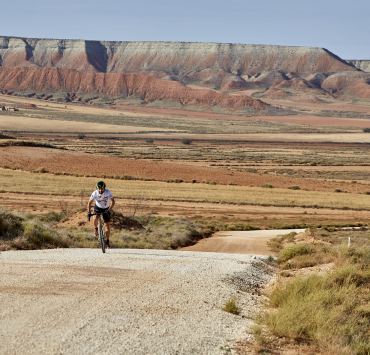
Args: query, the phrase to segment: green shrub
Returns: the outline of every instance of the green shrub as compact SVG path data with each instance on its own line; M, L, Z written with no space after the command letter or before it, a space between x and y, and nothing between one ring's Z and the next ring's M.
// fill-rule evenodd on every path
M279 257L279 262L285 262L297 256L301 255L305 255L314 253L314 249L311 245L305 244L294 244L288 246L280 252Z
M0 211L0 239L7 240L15 239L16 238L20 236L23 232L23 225L22 223L23 219L19 217L9 213Z
M29 223L25 225L24 234L24 239L27 241L29 248L33 249L36 248L43 248L64 247L68 247L69 245L65 239L58 237L57 233L47 228L40 224Z

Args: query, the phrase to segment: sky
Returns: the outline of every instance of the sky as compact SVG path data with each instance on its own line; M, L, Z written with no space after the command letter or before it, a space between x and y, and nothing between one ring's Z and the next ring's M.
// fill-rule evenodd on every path
M324 47L345 59L370 59L370 0L212 0L72 0L0 0L1 6L0 35L25 37L99 40L132 41L171 41L290 45L297 46Z

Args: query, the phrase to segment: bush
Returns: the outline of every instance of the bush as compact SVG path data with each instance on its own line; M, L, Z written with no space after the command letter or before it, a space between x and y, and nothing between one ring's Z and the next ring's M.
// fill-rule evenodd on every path
M66 240L61 238L53 231L47 228L40 224L26 224L24 231L24 238L27 242L30 249L39 248L68 247L69 245Z
M280 252L279 257L279 262L285 262L297 256L310 254L314 253L314 248L311 246L307 244L295 244L288 246Z
M19 217L9 213L4 212L0 212L0 239L7 240L9 240L14 239L20 236L23 232L23 219Z
M190 139L186 139L188 138L182 140L182 142L183 144L188 145L192 144L192 140Z

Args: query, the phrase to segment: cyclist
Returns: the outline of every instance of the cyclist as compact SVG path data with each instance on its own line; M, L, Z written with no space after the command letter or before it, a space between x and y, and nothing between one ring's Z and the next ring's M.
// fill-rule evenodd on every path
M111 212L115 204L115 201L112 192L106 188L106 185L104 181L99 181L96 186L96 190L92 192L87 206L88 212L88 216L90 216L90 210L94 201L95 201L94 210L96 214L94 220L95 234L98 238L98 215L101 214L104 220L106 228L106 246L109 247L110 228Z

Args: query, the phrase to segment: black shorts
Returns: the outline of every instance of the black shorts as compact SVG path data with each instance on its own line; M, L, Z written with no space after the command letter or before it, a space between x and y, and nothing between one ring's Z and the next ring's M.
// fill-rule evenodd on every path
M94 212L99 215L101 214L103 218L104 222L110 222L111 218L111 214L109 210L109 208L103 208L97 207L95 204L94 208Z

